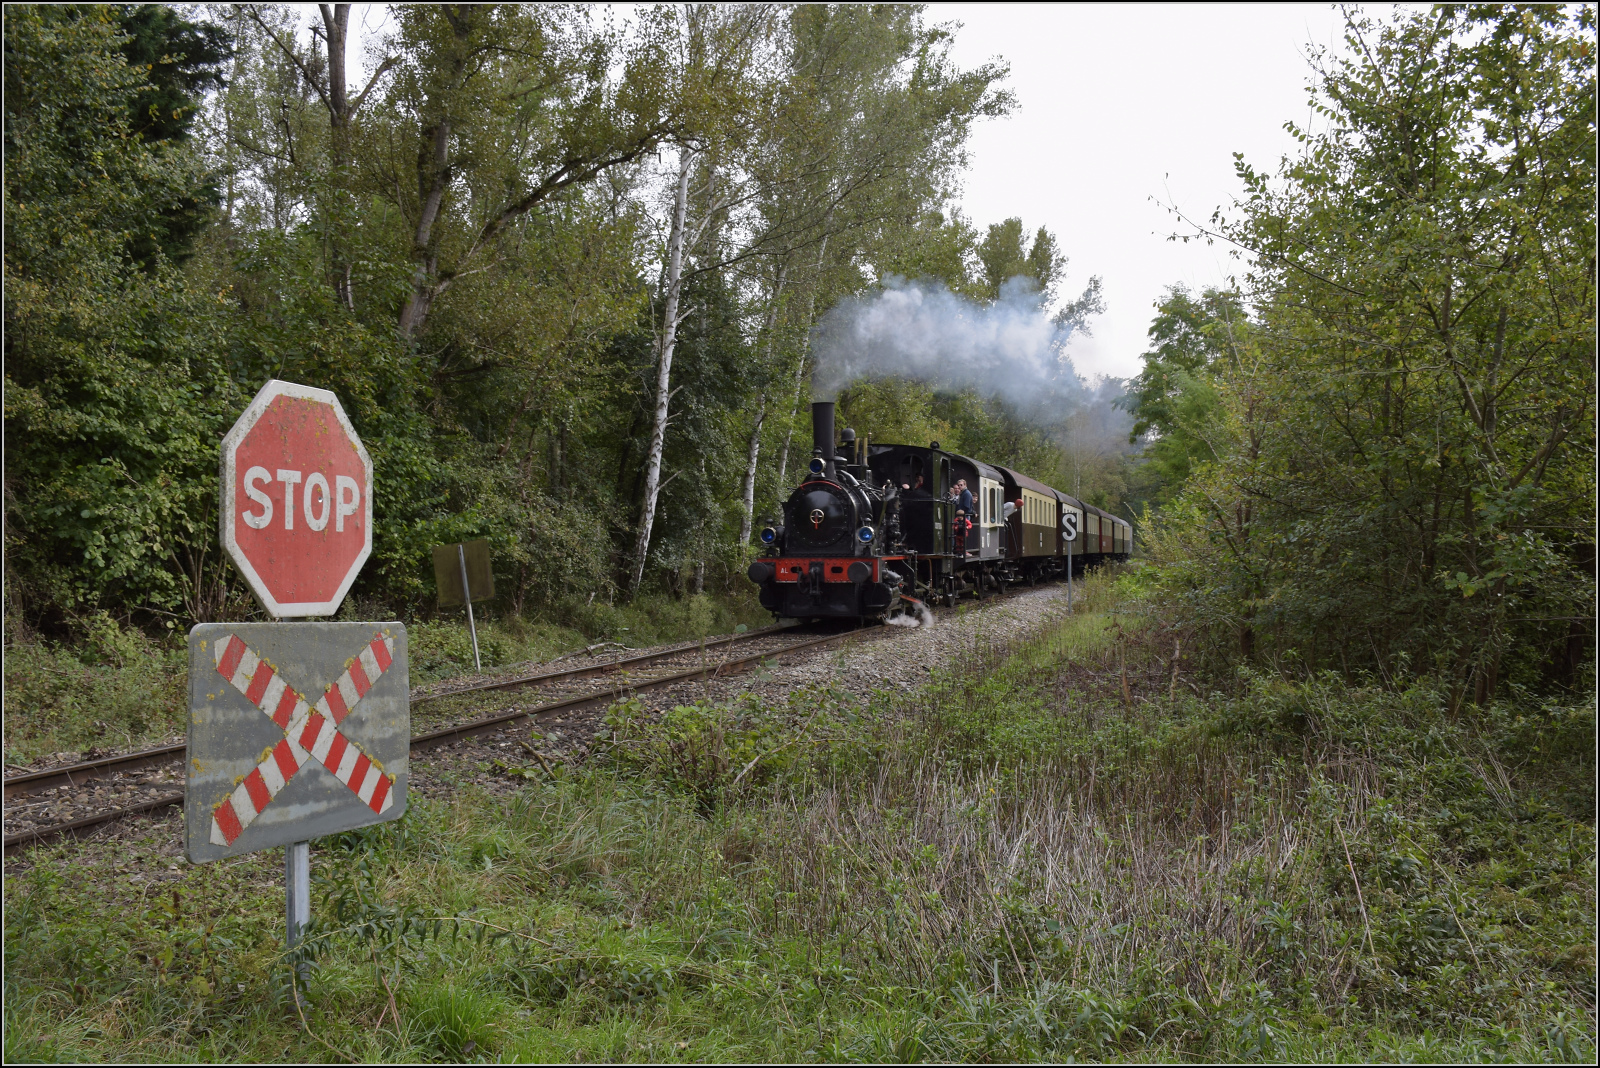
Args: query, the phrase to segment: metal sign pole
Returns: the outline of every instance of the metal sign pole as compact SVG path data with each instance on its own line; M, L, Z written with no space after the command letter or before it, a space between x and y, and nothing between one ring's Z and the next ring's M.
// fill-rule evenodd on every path
M286 952L292 951L300 939L301 932L310 919L309 864L309 841L299 841L285 845L286 929ZM306 979L306 968L296 969L292 993L298 1003L301 997L299 987Z
M287 948L292 950L300 939L300 935L310 918L309 866L309 841L293 842L285 846ZM297 976L302 982L305 978L303 967Z
M475 622L464 554L464 543L458 543L458 551L464 600L469 620L469 626L474 654L476 672L481 673L481 660L479 654L478 640L476 635Z

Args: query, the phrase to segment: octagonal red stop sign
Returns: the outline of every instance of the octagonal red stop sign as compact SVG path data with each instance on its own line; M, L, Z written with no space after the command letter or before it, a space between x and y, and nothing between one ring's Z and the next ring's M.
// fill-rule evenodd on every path
M272 379L265 385L223 440L221 534L224 545L267 611L275 617L324 616L335 613L372 550L372 462L333 392Z

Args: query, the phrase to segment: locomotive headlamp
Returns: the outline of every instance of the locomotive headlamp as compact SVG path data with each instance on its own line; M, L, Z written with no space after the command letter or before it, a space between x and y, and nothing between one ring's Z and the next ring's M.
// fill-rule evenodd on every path
M775 542L777 535L776 531L771 525L763 528L760 534L760 540L764 543L769 545Z
M869 525L864 525L856 531L858 539L864 544L872 542L875 536L875 529Z
M824 460L820 457L814 457L809 463L809 469L812 474L817 475L822 474L826 466Z

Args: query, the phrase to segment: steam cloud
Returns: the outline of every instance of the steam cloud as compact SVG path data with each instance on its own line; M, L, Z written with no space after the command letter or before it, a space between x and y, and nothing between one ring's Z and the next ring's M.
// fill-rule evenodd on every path
M935 617L929 608L920 601L915 601L915 615L907 613L886 618L884 622L888 625L907 628L932 628L935 624Z
M936 284L891 278L875 296L845 298L820 320L814 338L813 395L818 400L832 399L854 379L904 377L952 391L970 389L1005 400L1023 417L1050 423L1090 398L1088 390L1063 351L1073 327L1052 321L1026 278L1013 278L1002 287L1000 299L992 305L978 305Z

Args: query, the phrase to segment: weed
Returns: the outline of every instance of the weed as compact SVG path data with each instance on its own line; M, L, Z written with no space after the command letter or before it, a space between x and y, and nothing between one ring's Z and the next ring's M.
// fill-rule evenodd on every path
M504 1022L513 1007L502 998L446 978L422 984L408 992L405 1000L408 1036L415 1045L446 1061L460 1061L493 1054L502 1038Z
M8 645L4 658L4 689L7 763L25 763L56 752L79 753L100 748L135 748L165 739L184 730L186 652L172 641L150 640L138 631L118 629L108 618L99 618L88 637L77 649L44 641Z

